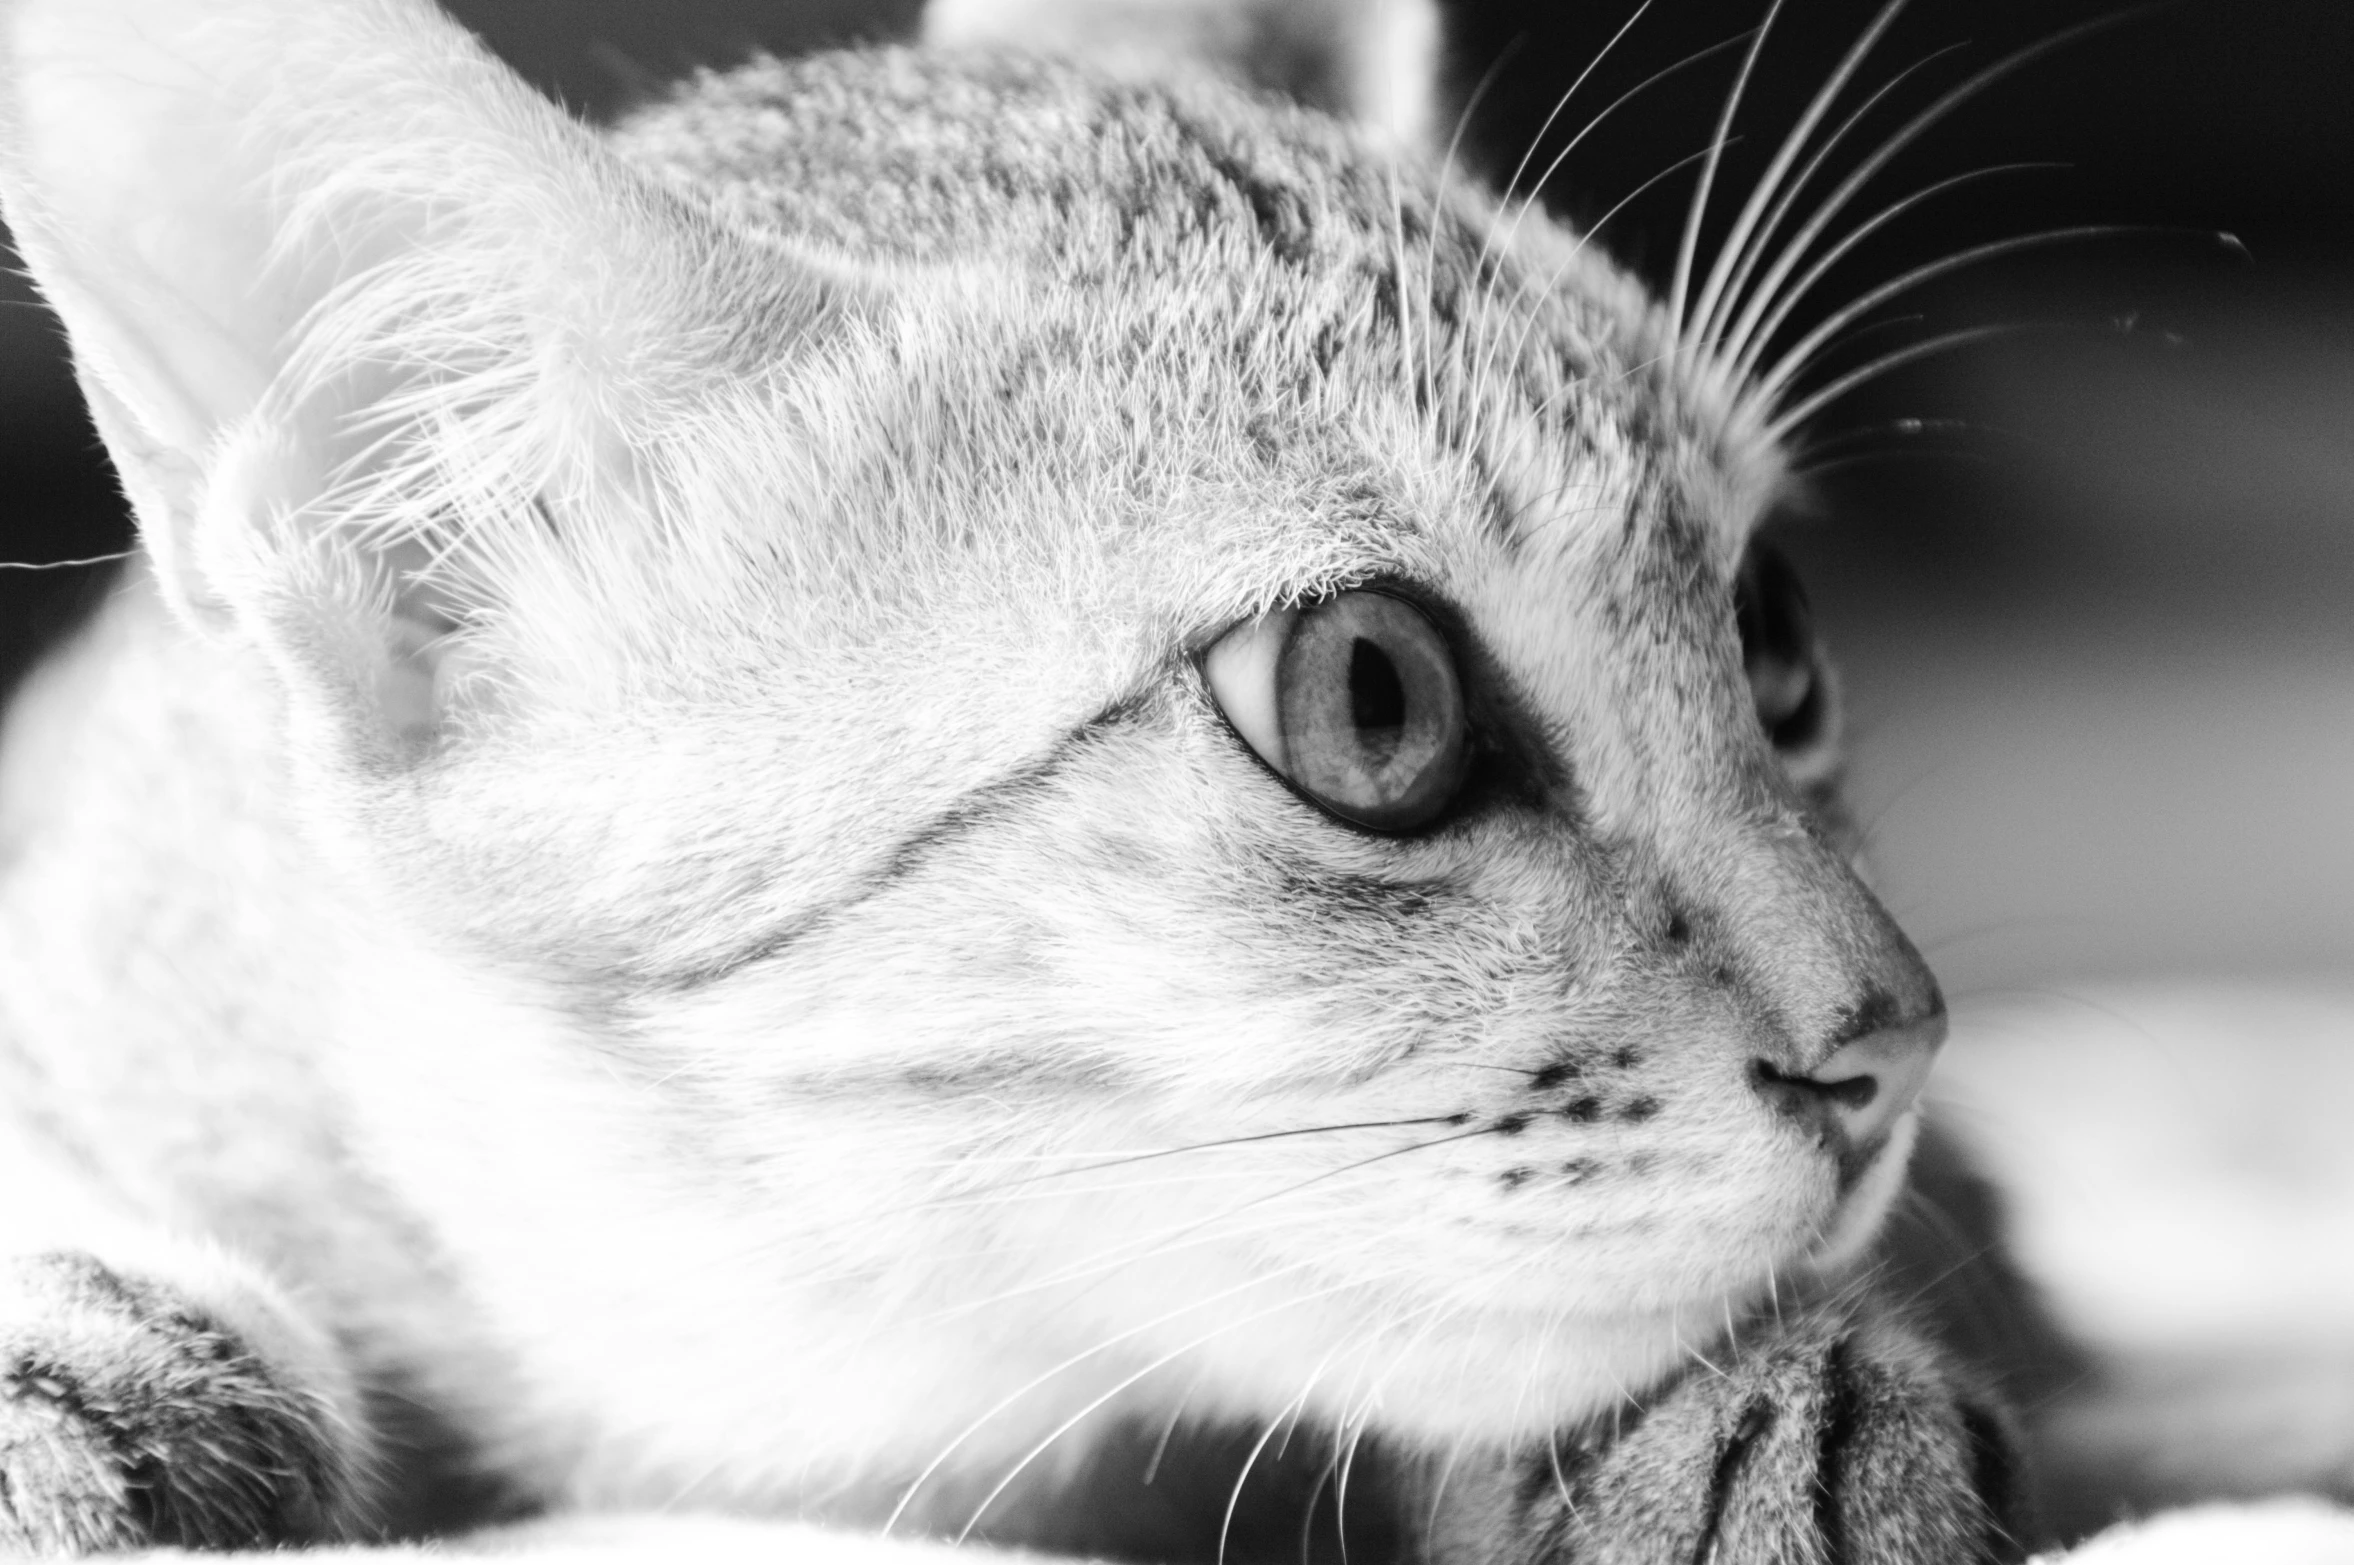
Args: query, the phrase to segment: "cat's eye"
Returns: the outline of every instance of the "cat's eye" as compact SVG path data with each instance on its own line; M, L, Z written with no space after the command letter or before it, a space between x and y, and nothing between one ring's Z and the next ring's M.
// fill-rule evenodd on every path
M1820 737L1824 723L1826 699L1810 604L1796 571L1782 552L1762 540L1753 540L1746 552L1735 583L1735 610L1744 667L1759 722L1775 748L1786 752L1804 749Z
M1432 822L1452 800L1464 777L1469 753L1465 705L1449 643L1429 618L1405 599L1377 589L1359 589L1296 608L1279 610L1236 626L1211 647L1202 665L1212 692L1233 727L1266 763L1332 814L1359 826L1386 832L1410 831Z

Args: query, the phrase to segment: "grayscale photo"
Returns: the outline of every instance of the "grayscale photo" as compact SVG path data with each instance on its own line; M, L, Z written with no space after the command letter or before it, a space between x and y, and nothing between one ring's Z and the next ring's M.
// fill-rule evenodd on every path
M2311 0L0 0L0 1555L906 1565L2354 1565L2354 6Z

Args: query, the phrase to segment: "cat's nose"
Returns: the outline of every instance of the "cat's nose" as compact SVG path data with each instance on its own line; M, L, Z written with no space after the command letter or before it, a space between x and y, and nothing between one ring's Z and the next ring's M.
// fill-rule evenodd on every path
M1874 1151L1920 1094L1948 1026L1942 1003L1926 1014L1901 1024L1880 1027L1848 1042L1808 1070L1793 1074L1762 1058L1751 1067L1756 1088L1771 1106L1838 1142L1842 1156Z

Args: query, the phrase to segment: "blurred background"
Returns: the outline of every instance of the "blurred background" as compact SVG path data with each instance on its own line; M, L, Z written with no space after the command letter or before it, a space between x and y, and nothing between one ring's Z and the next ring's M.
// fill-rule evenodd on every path
M1857 795L1884 888L1962 1001L2158 977L2332 982L2354 972L2354 126L2354 8L2339 0L2210 0L2113 12L2071 0L1915 0L1858 78L1848 102L1911 68L1832 161L1842 171L1969 74L2026 45L2054 45L1955 110L1890 164L1849 218L1952 176L2022 164L1946 191L1873 238L1799 310L1801 330L1865 288L1969 247L2054 227L2119 226L1950 275L1890 305L1809 383L1943 332L1988 325L2016 330L1894 372L1822 411L1804 438L1811 502L1781 524L1846 675ZM1500 183L1533 147L1524 184L1583 222L1654 279L1671 263L1691 184L1689 169L1619 201L1704 144L1763 0L1655 0L1630 22L1632 0L1454 0L1449 59L1470 160ZM907 0L455 0L451 8L533 79L587 116L609 117L687 68L909 30ZM0 314L0 558L34 563L108 552L126 541L124 514L75 396L53 323L12 276ZM1768 38L1736 130L1710 239L1873 9L1850 0L1789 0ZM0 572L0 677L11 676L106 590L105 568ZM1604 106L1666 69L1594 127L1556 168L1552 159ZM1549 127L1561 92L1626 29Z

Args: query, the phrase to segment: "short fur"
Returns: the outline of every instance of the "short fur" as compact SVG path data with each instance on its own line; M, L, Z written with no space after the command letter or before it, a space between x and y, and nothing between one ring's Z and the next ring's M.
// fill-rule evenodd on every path
M259 1440L236 1509L152 1502L211 1476L136 1468L140 1399L76 1426L91 1476L60 1502L0 1502L0 1532L35 1548L370 1538L523 1507L693 1509L1072 1547L1138 1429L1213 1453L1212 1511L1295 1429L1342 1505L1388 1513L1401 1550L1450 1560L1635 1559L1978 1560L2012 1548L1999 1418L1856 1279L1911 1139L1843 1163L1753 1083L1940 1005L1929 972L1851 870L1828 799L1830 743L1778 755L1753 713L1731 601L1745 542L1784 482L1765 407L1582 239L1396 143L1175 67L1161 80L987 48L863 51L703 78L600 142L531 99L459 32L407 0L18 0L0 9L0 189L139 509L149 561L15 709L0 777L0 1096L20 1173L0 1211L19 1291L0 1325L19 1388L61 1320L40 1279L74 1276L169 1383ZM1470 803L1441 830L1388 838L1350 830L1283 785L1220 718L1198 658L1234 624L1369 581L1420 594L1462 647L1486 737ZM31 1430L71 1400L47 1389L0 1404L0 1469L16 1496Z

